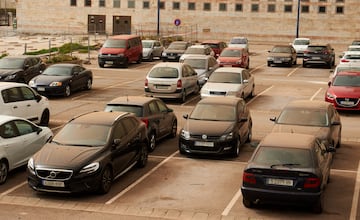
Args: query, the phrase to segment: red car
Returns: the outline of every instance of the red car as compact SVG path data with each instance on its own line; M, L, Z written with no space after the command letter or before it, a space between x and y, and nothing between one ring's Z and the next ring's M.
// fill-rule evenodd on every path
M239 67L249 69L249 54L247 49L245 48L231 48L227 47L229 48L225 48L220 55L217 60L219 64L220 67Z
M337 110L360 110L360 72L354 72L348 71L346 72L340 72L328 83L329 87L325 95L325 101L332 103Z
M215 54L215 58L216 58L220 55L223 50L223 49L227 47L227 44L225 42L216 40L206 40L202 42L201 45L209 45L211 47Z

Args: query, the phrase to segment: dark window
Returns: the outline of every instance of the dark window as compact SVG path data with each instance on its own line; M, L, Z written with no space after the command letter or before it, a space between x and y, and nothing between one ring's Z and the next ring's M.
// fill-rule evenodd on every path
M285 5L284 8L284 12L290 12L291 14L292 10L292 5Z
M166 2L162 1L161 0L159 8L161 9L165 9L165 3Z
M204 9L203 7L204 11L210 11L211 9L211 3L204 3Z
M30 89L26 87L20 87L20 89L22 93L24 100L35 100L35 96L31 89Z
M128 8L135 8L135 1L133 0L128 0Z
M227 4L225 3L220 3L219 6L219 11L227 11Z
M77 0L70 0L70 6L77 6Z
M259 12L259 4L251 4L251 12Z
M339 14L343 14L344 12L344 7L342 6L337 6L336 9L336 13Z
M180 2L173 2L173 10L179 10L180 8Z
M274 4L269 4L268 7L268 12L275 12L276 10L276 5Z
M105 7L105 0L99 0L99 7Z
M317 12L322 13L326 13L326 6L319 6L319 11Z
M113 0L113 7L116 8L120 8L120 0Z
M31 124L25 121L21 120L15 120L14 122L16 126L20 136L23 135L25 135L33 132L36 131L36 128Z
M193 2L189 2L188 5L188 10L195 10L196 8L195 7L195 3Z
M235 4L235 11L243 11L243 5L241 4Z
M307 5L302 5L301 8L301 12L304 13L309 13L309 6Z
M90 7L91 7L91 0L85 0L84 5Z
M143 1L143 9L149 9L150 7L150 2L148 1Z
M0 127L0 136L4 138L12 138L18 136L19 136L18 133L17 129L13 122L14 121L9 121L11 122L8 122L4 124Z
M344 0L336 0L337 3L344 2Z

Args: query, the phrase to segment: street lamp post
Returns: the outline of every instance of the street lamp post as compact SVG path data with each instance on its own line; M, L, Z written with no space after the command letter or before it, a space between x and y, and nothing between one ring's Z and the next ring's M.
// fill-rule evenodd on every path
M161 35L160 34L160 0L158 0L157 3L157 36Z
M296 28L296 38L300 37L299 36L299 27L300 13L300 0L298 0L297 9L297 13Z

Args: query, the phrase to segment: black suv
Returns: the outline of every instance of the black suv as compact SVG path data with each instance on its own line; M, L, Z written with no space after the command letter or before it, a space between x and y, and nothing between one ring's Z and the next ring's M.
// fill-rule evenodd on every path
M148 141L145 124L132 114L127 112L92 112L81 115L70 120L54 137L52 141L48 143L28 161L28 183L34 190L44 192L68 193L86 191L96 191L100 193L106 193L110 190L113 180L120 176L130 169L134 166L143 167L146 165L148 157L147 145Z
M307 49L304 52L303 63L303 67L307 67L307 65L311 65L315 64L316 65L325 65L329 67L330 68L335 65L335 55L334 48L332 48L330 44L325 44L323 45L308 45Z
M191 46L191 43L184 41L175 41L171 43L170 44L163 52L161 56L161 59L164 61L173 61L178 62L181 56L182 55L184 54L187 48Z

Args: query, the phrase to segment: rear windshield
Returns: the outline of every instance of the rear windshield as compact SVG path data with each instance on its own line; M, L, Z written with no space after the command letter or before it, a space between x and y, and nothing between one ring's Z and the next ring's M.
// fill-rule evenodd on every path
M126 112L130 112L134 113L137 117L142 117L143 113L143 108L141 106L125 105L111 104L107 104L106 108L105 106L105 111L108 112L117 111Z
M205 49L203 48L187 48L185 52L185 54L205 54Z
M294 45L309 45L310 41L308 40L295 40L294 43Z
M208 82L217 83L237 83L241 84L242 82L241 78L241 74L240 73L224 72L215 72L211 74L208 80Z
M277 123L280 124L300 125L307 126L327 127L329 124L328 118L327 111L319 109L319 110L310 109L290 108L285 108L281 113L278 119L277 118Z
M169 45L168 49L177 50L185 50L186 48L186 44L182 43L173 43Z
M324 51L328 48L325 46L308 46L307 49L308 51L319 52Z
M149 77L154 78L178 78L179 76L178 69L170 67L156 67L151 70L149 74Z
M220 57L240 57L242 55L242 51L241 50L231 49L226 49L228 50L223 50L221 54L220 53Z
M271 52L276 53L291 53L291 49L288 47L274 47L271 51Z
M206 67L206 60L204 59L194 59L188 58L190 59L185 58L183 62L189 65L195 69L205 69Z
M1 59L0 60L0 68L11 69L19 69L23 68L24 63L24 59L22 58L3 58Z
M126 40L120 39L109 39L107 40L106 40L103 46L105 48L126 48Z

